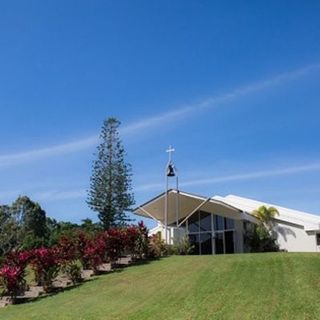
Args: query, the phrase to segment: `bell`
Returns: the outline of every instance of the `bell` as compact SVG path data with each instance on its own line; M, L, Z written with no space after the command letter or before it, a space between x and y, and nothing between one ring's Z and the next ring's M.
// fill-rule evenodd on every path
M174 177L175 175L174 168L172 164L169 164L167 168L167 176L170 177Z

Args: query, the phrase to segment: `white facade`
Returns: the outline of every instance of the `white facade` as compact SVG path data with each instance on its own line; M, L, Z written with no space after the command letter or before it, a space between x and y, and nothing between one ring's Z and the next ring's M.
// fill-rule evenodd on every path
M225 197L216 196L215 198L225 202L249 213L263 205L270 207L270 206L274 207L278 210L279 214L275 219L275 225L274 229L280 249L290 252L320 252L320 246L318 246L316 236L320 231L320 216L311 214L304 212L286 208L272 204L232 195L229 195Z
M320 216L314 215L308 213L286 208L272 204L232 195L224 197L218 196L207 198L180 191L170 190L168 194L168 213L167 240L168 244L174 244L178 242L181 237L185 235L198 236L198 241L202 242L201 237L206 235L211 234L212 238L210 246L212 253L232 253L226 249L226 245L227 241L233 241L233 252L238 253L247 251L244 244L244 222L248 221L252 223L258 222L252 214L253 211L263 205L270 207L274 207L278 210L279 214L274 220L274 232L280 249L289 252L320 252ZM162 194L134 210L136 214L143 215L147 217L151 217L158 222L158 226L150 230L150 234L155 234L160 232L162 240L166 238L165 234L164 215L165 194ZM212 229L209 231L199 229L199 233L189 230L189 220L198 212L198 221L201 225L201 212L211 214L211 221ZM225 226L222 229L216 228L214 218L223 218ZM232 225L232 229L227 230L226 224L228 219L233 221ZM215 239L220 237L222 239L220 243ZM221 252L221 243L223 243L224 250ZM200 245L200 255L201 253L201 243ZM208 250L207 246L204 250ZM232 232L233 236L229 234Z

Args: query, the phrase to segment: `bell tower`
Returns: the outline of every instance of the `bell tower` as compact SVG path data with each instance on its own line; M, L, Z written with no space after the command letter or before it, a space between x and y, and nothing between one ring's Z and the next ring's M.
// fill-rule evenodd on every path
M168 244L168 221L169 199L169 179L174 178L175 178L177 195L176 196L177 201L176 202L176 224L178 227L179 203L178 199L179 197L178 172L177 169L174 164L172 160L172 153L176 150L170 145L168 149L166 151L168 154L168 162L166 166L165 173L166 186L165 191L165 195L164 216L165 238L165 243Z

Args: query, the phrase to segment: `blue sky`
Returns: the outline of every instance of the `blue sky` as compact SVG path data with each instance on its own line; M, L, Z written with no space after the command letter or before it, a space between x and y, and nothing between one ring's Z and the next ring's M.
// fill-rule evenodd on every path
M97 144L97 136L104 118L114 116L122 121L121 135L128 154L127 159L133 166L135 199L138 204L164 190L163 173L167 158L165 151L170 143L176 148L174 159L179 170L182 190L210 196L214 194L225 195L230 193L320 214L320 124L320 3L316 1L222 1L78 1L9 1L0 3L0 182L0 203L9 203L22 193L39 202L51 217L78 222L85 217L96 219L96 214L88 209L85 203L94 152Z

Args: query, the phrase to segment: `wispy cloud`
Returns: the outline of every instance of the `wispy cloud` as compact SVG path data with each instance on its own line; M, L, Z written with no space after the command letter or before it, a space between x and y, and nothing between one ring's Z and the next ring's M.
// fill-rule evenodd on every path
M62 155L79 151L83 150L87 148L91 147L96 144L98 140L98 136L93 136L87 138L76 141L58 145L39 149L31 150L23 152L11 154L4 155L0 155L0 166L7 166L14 165L27 162L41 158L52 156Z
M69 200L82 198L83 199L86 197L87 193L85 188L80 188L76 189L69 189L55 190L57 189L42 191L35 191L28 189L22 190L22 189L7 191L0 191L0 202L7 201L5 202L12 201L18 197L19 195L23 195L28 194L33 200L38 201L54 201Z
M320 163L313 163L304 165L275 169L270 169L258 171L243 173L217 177L208 177L190 180L189 181L181 182L179 186L184 187L202 185L211 185L220 183L237 181L254 180L262 178L275 177L279 176L292 175L308 172L320 171ZM159 183L154 183L152 184L143 184L136 187L134 191L139 192L150 190L163 190L163 184Z
M217 177L208 177L190 180L180 183L181 188L200 185L202 186L228 182L238 181L257 180L257 179L290 175L302 174L303 173L320 171L320 164L319 162L276 169L268 169L259 171L249 172ZM85 188L76 188L78 189L53 190L32 192L28 191L28 194L37 201L55 201L77 199L85 199L87 193ZM151 184L141 184L135 187L133 191L136 192L152 191L160 192L165 187L160 183L153 183ZM0 199L16 198L19 194L24 194L20 189L15 191L10 191L0 192Z
M252 180L261 178L274 177L288 175L292 175L307 172L312 172L320 170L320 163L309 164L305 165L289 167L277 169L265 170L246 173L217 177L207 178L194 180L185 182L180 185L184 186L190 186L212 184L235 181Z
M66 190L62 191L58 190L54 190L42 192L38 192L34 194L34 198L38 200L38 201L47 200L53 201L68 200L81 198L85 198L87 194L86 190L84 189L75 189L73 190Z
M214 108L251 94L257 93L269 88L274 88L307 75L320 69L320 64L313 64L290 72L282 73L272 78L244 86L239 87L231 91L224 94L211 97L197 103L177 108L171 111L154 116L144 118L140 120L122 127L121 132L124 135L131 135L143 132L145 129L154 128L172 122L199 111ZM31 161L51 156L58 156L76 152L95 146L98 141L98 135L94 135L83 139L53 146L32 150L11 154L0 155L0 167L14 165Z

